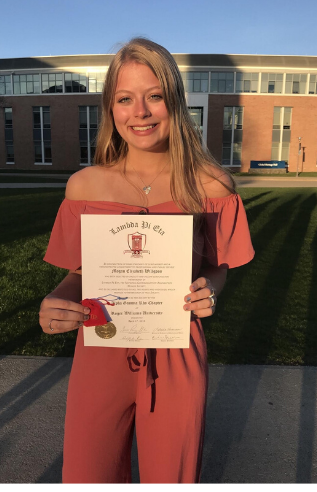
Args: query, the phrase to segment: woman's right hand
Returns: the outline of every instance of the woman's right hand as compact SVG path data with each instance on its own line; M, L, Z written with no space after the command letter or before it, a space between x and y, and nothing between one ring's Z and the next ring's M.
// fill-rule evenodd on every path
M39 313L39 322L44 333L51 334L63 333L77 329L83 325L84 321L88 320L90 309L78 303L49 295L42 301Z

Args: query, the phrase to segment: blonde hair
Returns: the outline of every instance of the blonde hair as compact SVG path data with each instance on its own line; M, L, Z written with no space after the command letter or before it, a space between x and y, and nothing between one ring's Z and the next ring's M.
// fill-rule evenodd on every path
M148 66L159 80L162 90L163 97L170 119L169 154L171 165L171 192L173 200L182 211L189 213L199 213L204 211L204 201L198 188L197 181L201 186L200 176L203 174L222 182L213 171L214 167L222 169L222 173L230 176L231 186L221 183L233 193L235 189L234 180L228 171L223 168L202 145L201 137L189 112L187 106L182 78L176 62L170 53L163 47L145 38L134 38L120 49L111 62L106 77L102 97L103 113L97 139L97 143L94 161L95 164L110 167L126 157L128 152L128 145L121 137L116 129L113 118L112 110L119 71L124 64L133 61Z

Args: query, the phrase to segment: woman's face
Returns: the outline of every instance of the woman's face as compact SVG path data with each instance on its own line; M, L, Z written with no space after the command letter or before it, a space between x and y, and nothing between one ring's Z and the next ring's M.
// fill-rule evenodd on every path
M135 62L129 62L120 69L115 94L113 109L113 116L115 125L120 135L127 143L129 147L144 151L163 152L168 149L168 141L170 126L169 116L163 99L162 92L159 81L148 66Z

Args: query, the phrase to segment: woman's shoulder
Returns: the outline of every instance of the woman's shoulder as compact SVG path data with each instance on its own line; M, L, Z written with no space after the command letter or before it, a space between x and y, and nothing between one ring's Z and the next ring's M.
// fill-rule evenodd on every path
M90 200L92 195L97 191L101 184L107 180L107 174L110 173L111 175L111 168L106 168L102 166L95 165L93 166L88 166L73 174L68 180L66 188L65 197L70 200Z
M229 196L235 193L235 186L233 178L225 171L219 167L213 166L210 170L210 175L207 171L200 173L200 180L201 192L203 196L211 199L214 198L220 198Z

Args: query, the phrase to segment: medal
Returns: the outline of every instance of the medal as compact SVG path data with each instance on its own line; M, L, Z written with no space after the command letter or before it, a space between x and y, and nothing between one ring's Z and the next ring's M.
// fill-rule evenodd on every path
M111 322L109 322L106 324L95 326L95 333L96 333L98 337L105 339L109 339L114 337L116 334L116 330L117 332L115 325Z

